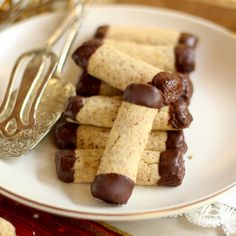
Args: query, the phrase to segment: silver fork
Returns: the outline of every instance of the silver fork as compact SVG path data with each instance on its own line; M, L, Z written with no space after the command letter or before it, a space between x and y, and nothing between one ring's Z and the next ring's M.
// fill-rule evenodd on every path
M1 115L0 119L1 123L1 128L0 141L3 145L0 146L0 157L10 158L11 157L18 157L27 153L47 134L58 119L63 111L64 105L69 96L74 95L74 86L71 84L59 79L60 75L71 45L77 34L79 25L81 21L79 23L75 22L73 26L71 26L69 35L67 38L58 63L55 76L48 81L47 89L44 83L49 77L44 76L43 84L40 84L32 89L33 82L26 86L28 90L23 89L19 92L27 96L19 100L21 105L14 104L15 97L20 97L12 92L12 84L9 85L7 90L9 97L4 99L0 110ZM45 67L41 63L44 58L40 54L40 57L36 57L39 62L35 62L40 66L37 70L33 70L33 74L37 78L38 74L42 75L41 67ZM48 40L48 45L53 45L63 33L60 29ZM32 74L31 67L34 67L34 59L30 59L32 64L25 72L24 75L28 75ZM80 9L80 13L81 19L84 9L84 0ZM70 15L65 22L71 22L74 18ZM35 88L41 90L35 97L34 90ZM52 57L50 58L55 61L54 56L49 53L45 55ZM20 120L20 123L17 122L17 126L14 127L14 121L16 124L16 118ZM53 62L49 64L50 68L56 67ZM52 75L55 69L51 69L50 72ZM32 98L31 105L27 102ZM33 110L34 115L30 114ZM42 99L38 98L42 95Z
M24 54L17 60L16 65L13 70L13 75L8 85L7 92L5 96L1 107L0 108L0 113L1 117L5 117L0 121L0 130L5 137L11 137L21 131L28 128L32 127L35 123L35 112L43 92L47 84L48 79L50 79L55 70L57 63L57 58L54 54L50 52L45 52L36 51L30 52ZM21 83L16 95L15 104L13 107L11 112L6 117L6 112L8 107L10 103L10 98L13 98L13 94L12 90L15 79L24 61L28 57L32 57L29 62L25 69ZM46 72L43 70L46 66L46 60L48 60L49 64ZM32 96L33 92L36 92L35 96Z
M55 71L58 62L58 58L54 52L52 52L52 47L58 40L68 27L68 24L76 18L76 10L72 10L72 11L61 26L60 26L48 41L46 47L39 49L30 51L23 54L19 57L13 69L11 76L4 99L2 104L0 108L0 130L4 136L9 138L23 130L31 128L35 125L35 111L36 111L42 95L46 87L49 80L52 76ZM11 112L6 116L7 107L9 107L10 98L14 97L13 96L12 90L15 81L23 68L24 62L29 59L24 71L20 86L17 92L16 98L14 102L14 106Z

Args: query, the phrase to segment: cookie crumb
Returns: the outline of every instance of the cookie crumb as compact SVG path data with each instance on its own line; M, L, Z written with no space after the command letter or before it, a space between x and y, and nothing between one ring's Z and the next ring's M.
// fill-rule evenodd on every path
M0 217L0 236L16 236L15 229L15 227L9 222L3 218Z
M190 155L188 157L189 160L193 159L193 157L194 156Z

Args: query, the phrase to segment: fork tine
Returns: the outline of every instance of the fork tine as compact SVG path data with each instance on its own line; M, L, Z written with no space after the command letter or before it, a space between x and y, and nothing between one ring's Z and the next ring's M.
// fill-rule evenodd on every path
M21 59L23 61L27 58L31 58L27 65L25 70L23 74L23 77L21 81L20 86L18 90L16 101L10 114L6 120L5 121L5 125L14 116L17 120L18 126L22 126L23 122L24 124L22 117L23 111L26 105L26 100L28 100L31 92L34 87L36 83L38 78L42 72L39 71L42 70L43 65L42 62L42 58L37 58L40 59L39 63L40 67L38 68L34 68L35 59L34 55L35 53L30 52L25 54L24 55Z
M18 101L20 105L18 105L16 110L15 110L17 115L18 113L18 118L23 122L21 123L25 123L23 115L24 115L25 112L27 116L26 110L28 104L30 108L31 106L31 97L33 96L35 97L34 91L37 86L38 82L40 79L44 71L45 63L44 57L34 57L34 54L30 62L28 63L32 63L32 67L27 67L27 69L24 74L22 82L23 86L24 86L19 92L19 97ZM38 62L35 61L35 58L38 60L40 66L39 67L35 72L34 70L34 64ZM32 72L32 76L33 80L28 80ZM23 85L28 83L26 86Z
M17 77L18 76L16 76L19 70L22 60L22 59L24 56L24 54L22 54L17 60L14 66L10 76L10 80L7 87L4 98L0 107L0 116L2 116L5 112L9 104L10 98L13 91L13 86Z
M28 64L24 73L23 76L18 92L17 101L14 111L16 114L20 114L19 115L18 119L22 117L22 112L24 109L26 101L25 103L25 101L29 99L30 94L38 80L42 73L42 68L44 67L43 60L42 58L37 58L39 61L40 66L39 68L35 68L35 58L33 54L32 57Z
M41 80L42 80L40 86L37 90L35 98L33 100L31 108L29 114L29 126L34 125L35 121L36 111L41 99L43 93L47 86L48 82L48 81L52 76L56 69L57 63L57 59L55 55L51 53L49 53L48 56L51 60L50 59L50 64L46 74L44 76Z
M78 3L76 3L75 8L75 14L76 12L75 20L74 24L71 25L68 30L69 32L64 46L61 51L59 58L58 64L57 66L56 73L60 75L64 66L65 62L71 47L77 35L79 29L81 25L80 26L79 21L81 21L85 10L86 1L85 0L81 0L79 1L81 5L78 5Z
M74 4L74 8L71 10L69 14L63 22L59 28L57 28L53 35L49 38L47 42L47 46L48 48L53 46L67 30L77 19L77 15L76 10L77 10L77 6L81 4L81 1L81 0L80 1L76 1ZM83 0L82 0L83 3L85 1Z
M23 75L23 78L20 85L17 96L16 101L11 112L6 119L0 122L0 129L5 137L10 137L16 134L22 130L34 125L35 123L35 116L36 108L39 102L43 92L46 87L48 81L51 77L55 70L57 63L57 57L53 53L47 52L47 54L38 51L39 56L35 57L35 53L30 52L23 55L19 60L23 60L27 57L32 56L31 60L29 61L25 71ZM13 119L15 119L15 124L16 126L14 131L10 132L8 128ZM46 60L48 58L50 58L50 64L46 72L45 70ZM27 120L25 123L24 119L23 114L27 116ZM25 111L29 104L29 108L27 114ZM11 82L11 88L13 85L14 77ZM30 97L33 93L33 97L31 100ZM35 63L37 65L34 69ZM37 58L37 61L34 59ZM32 66L28 65L32 64ZM36 91L34 95L35 89Z

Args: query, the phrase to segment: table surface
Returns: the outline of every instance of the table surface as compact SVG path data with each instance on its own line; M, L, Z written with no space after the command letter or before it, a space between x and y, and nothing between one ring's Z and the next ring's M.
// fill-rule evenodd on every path
M201 17L222 25L236 32L236 0L193 0L147 0L116 0L117 3L140 4L146 5L166 8L180 11Z

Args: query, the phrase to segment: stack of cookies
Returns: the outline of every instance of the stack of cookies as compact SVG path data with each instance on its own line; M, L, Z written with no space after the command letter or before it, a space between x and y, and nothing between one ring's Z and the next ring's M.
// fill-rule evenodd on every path
M177 186L182 183L185 173L184 160L183 156L187 150L187 146L184 137L183 129L188 128L193 119L188 109L193 89L189 75L195 68L194 60L197 39L194 35L164 29L118 26L100 26L97 30L93 39L83 43L72 55L74 62L84 70L76 86L77 96L71 97L68 102L61 121L57 125L55 132L56 144L60 150L56 154L56 169L58 177L61 181L68 183L91 183L91 193L94 197L113 204L126 204L135 185L149 185Z

